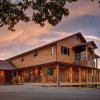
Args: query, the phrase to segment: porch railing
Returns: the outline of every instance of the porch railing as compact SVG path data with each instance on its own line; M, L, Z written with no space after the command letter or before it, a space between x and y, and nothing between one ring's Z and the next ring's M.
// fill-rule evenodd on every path
M86 66L91 67L95 67L95 62L94 62L90 60L81 60L73 62L74 64Z

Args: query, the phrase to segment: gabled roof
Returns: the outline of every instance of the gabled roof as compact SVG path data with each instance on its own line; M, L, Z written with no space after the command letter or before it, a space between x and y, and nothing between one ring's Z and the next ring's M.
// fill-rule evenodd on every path
M0 60L0 69L7 70L12 70L18 68L10 62L6 60Z
M72 35L71 35L61 39L55 41L45 45L39 47L31 50L23 53L15 56L7 59L7 60L11 60L11 59L19 57L25 55L23 54L27 54L36 50L42 49L43 48L48 47L52 45L57 43L58 42L63 40L66 39L70 38L74 36L79 36L83 42L83 43L88 42L86 40L80 32L77 33Z

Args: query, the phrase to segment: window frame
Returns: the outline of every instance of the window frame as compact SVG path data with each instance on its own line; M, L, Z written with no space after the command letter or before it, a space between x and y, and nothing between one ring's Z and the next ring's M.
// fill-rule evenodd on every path
M51 49L51 53L53 56L54 52L54 46L52 46Z
M63 54L69 56L70 54L70 48L63 46L61 46L61 54Z
M38 55L38 51L37 50L33 52L33 57L39 56Z

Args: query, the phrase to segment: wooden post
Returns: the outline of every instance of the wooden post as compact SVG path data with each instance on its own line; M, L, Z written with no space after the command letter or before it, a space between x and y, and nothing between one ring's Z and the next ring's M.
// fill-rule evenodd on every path
M81 87L81 68L79 68L79 87Z
M25 74L24 70L22 70L23 78L23 84L25 81Z
M88 69L86 69L86 76L87 88L88 86Z
M98 59L96 57L96 68L98 68Z
M93 55L92 53L93 59L92 57L93 61L94 62L95 62L94 58L95 60L94 50L93 48Z
M96 77L97 79L96 71L97 70L93 70L93 87L95 87Z
M72 85L72 67L70 67L70 82Z
M3 69L3 84L5 84L5 71Z
M96 76L95 70L93 70L93 82L95 82L95 74Z
M13 85L14 73L13 71L11 72L12 76L11 74L12 78L11 76L12 80L11 81Z
M33 81L33 69L31 69L31 84Z
M86 48L86 60L88 60L87 48L87 45Z
M22 80L21 78L22 82L24 82L24 74L22 69L21 76Z
M79 68L79 83L81 83L81 68Z
M58 63L57 66L57 87L60 87L60 67Z

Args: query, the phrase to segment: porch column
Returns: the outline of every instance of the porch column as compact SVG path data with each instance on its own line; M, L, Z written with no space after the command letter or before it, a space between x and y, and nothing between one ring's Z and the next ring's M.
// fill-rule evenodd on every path
M60 87L60 67L58 63L57 66L57 87Z
M12 78L11 76L12 80L12 84L13 82L14 74L13 70L11 73L12 75L11 74Z
M72 83L72 77L73 79L72 74L72 67L70 67L70 83Z
M100 69L99 72L99 77L98 75L99 79L99 83L100 81Z
M24 71L22 69L22 81L24 84Z
M81 68L79 68L79 83L81 83Z
M86 69L86 81L88 84L88 69Z
M18 79L18 71L16 71L16 76Z
M95 82L95 72L92 68L92 82Z
M33 69L31 69L31 84L33 81Z
M88 49L86 45L86 52L85 50L86 60L88 60L88 54L87 49Z
M93 54L93 62L95 62L95 56L93 52L92 56ZM93 51L94 51L94 50L93 49Z
M96 57L96 68L98 68L98 59Z
M3 69L3 84L5 84L5 71Z

